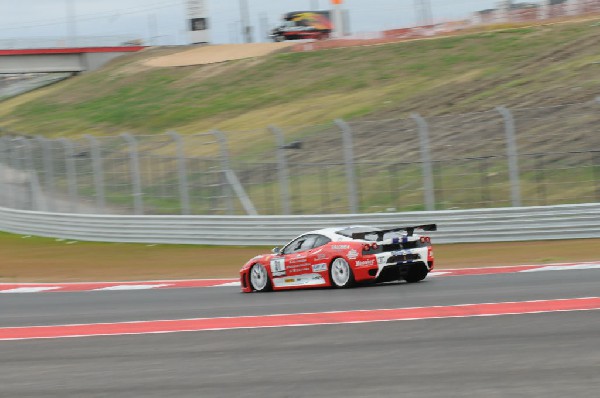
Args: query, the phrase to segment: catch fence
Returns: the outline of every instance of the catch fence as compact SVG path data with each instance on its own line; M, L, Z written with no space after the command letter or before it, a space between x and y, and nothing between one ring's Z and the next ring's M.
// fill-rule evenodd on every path
M66 213L154 215L270 215L349 214L555 205L600 202L600 101L521 109L498 108L470 114L424 117L415 113L408 117L373 121L338 121L321 125L281 128L274 126L259 130L231 132L215 131L186 135L171 132L155 135L83 136L76 139L52 138L4 133L0 138L0 207Z

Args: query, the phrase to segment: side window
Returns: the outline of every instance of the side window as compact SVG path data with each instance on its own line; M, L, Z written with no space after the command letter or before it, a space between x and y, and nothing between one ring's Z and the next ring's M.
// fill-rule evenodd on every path
M283 254L290 254L302 251L302 249L303 245L306 240L307 236L301 236L288 244L283 250Z
M284 248L282 251L282 254L289 254L293 253L298 250L301 246L303 241L303 237L301 237L291 242L286 246Z
M326 244L330 242L331 240L328 238L322 235L317 235L317 238L314 243L313 248L317 248Z
M282 252L284 255L289 254L307 251L313 248L317 239L320 235L306 235L302 236L291 242L284 248Z
M318 237L318 235L309 235L307 236L306 236L304 241L302 244L300 252L301 251L307 251L312 249L313 248Z

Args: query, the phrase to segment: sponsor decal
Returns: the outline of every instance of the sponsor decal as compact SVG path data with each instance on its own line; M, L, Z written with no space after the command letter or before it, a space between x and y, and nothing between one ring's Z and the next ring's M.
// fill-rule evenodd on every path
M299 263L306 263L307 261L306 257L301 257L303 258L295 258L290 260L290 263L296 264Z
M270 262L271 271L273 276L281 276L285 275L286 271L285 270L285 259L283 258L272 258Z
M302 275L294 278L290 277L284 278L274 278L273 283L275 287L289 287L309 285L322 285L326 283L324 278L318 274L311 274Z
M318 272L327 271L327 264L323 263L318 263L320 264L313 264L312 267L312 271L314 272Z
M347 257L350 259L356 259L358 256L359 255L357 251L355 250L351 250L347 253Z
M316 255L316 260L322 260L327 258L327 254L323 253L321 255L320 253L317 257Z
M334 250L348 250L350 248L349 245L334 245L330 247Z
M309 273L310 271L310 267L306 264L302 264L298 265L288 265L286 268L286 272L289 274L294 274Z
M375 264L375 261L372 259L369 260L359 261L356 262L356 266L358 267L365 266L371 266Z

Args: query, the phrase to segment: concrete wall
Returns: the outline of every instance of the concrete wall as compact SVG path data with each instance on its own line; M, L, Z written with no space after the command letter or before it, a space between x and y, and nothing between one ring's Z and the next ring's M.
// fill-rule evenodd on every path
M86 48L81 51L66 51L62 53L55 51L49 51L44 54L42 49L34 53L26 53L20 54L16 51L10 52L0 53L0 74L25 73L66 72L80 72L96 70L115 58L132 52L131 50L119 51L86 51Z
M2 56L0 59L0 73L26 73L49 72L80 72L86 69L82 62L80 54L46 54L44 55L20 55Z

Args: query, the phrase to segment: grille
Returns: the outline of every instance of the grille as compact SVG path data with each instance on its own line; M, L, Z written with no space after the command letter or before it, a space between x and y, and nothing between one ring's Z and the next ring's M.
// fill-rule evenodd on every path
M418 254L405 254L401 255L395 255L388 258L387 263L395 263L405 261L417 260L420 259L420 258Z

